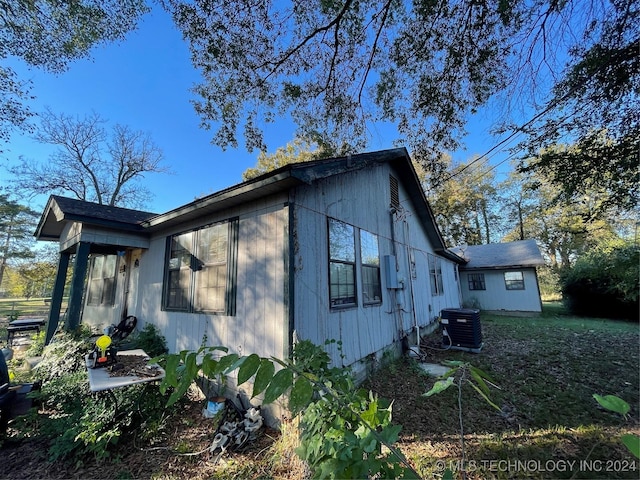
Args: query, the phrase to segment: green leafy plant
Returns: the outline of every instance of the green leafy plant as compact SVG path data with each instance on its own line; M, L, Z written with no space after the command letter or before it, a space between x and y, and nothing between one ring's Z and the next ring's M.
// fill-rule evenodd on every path
M41 356L43 353L45 345L46 333L45 331L41 331L31 336L31 343L25 353L25 357L34 357Z
M168 352L168 350L165 337L162 335L157 327L151 323L146 323L143 329L135 333L132 338L126 338L130 343L130 349L137 348L144 350L149 356L157 356Z
M629 404L625 401L617 396L611 395L602 396L597 394L593 394L594 399L605 409L622 415L627 420L630 409ZM626 447L636 458L640 459L640 437L632 434L625 434L620 437L622 442Z
M203 347L196 351L185 351L154 359L164 366L166 373L160 391L174 389L168 401L170 405L186 393L191 383L202 376L206 378L216 378L236 372L238 386L253 379L252 398L262 394L262 404L270 404L288 393L288 408L294 415L301 414L300 446L296 453L307 462L315 478L365 478L378 476L384 478L414 478L418 476L402 455L393 445L396 441L401 427L391 423L392 405L369 392L356 389L350 370L343 368L329 367L330 357L322 348L304 340L296 345L291 359L285 361L273 358L262 358L255 354L240 357L224 347Z
M49 345L43 348L42 355L42 360L34 369L33 373L35 378L45 383L55 378L83 370L85 365L84 360L84 355L92 349L93 345L89 340L91 333L90 329L82 326L74 332L62 331L56 334Z
M632 319L638 319L640 283L640 249L635 245L618 241L604 244L592 249L577 259L574 266L561 277L563 295L568 307L573 313L588 316L618 317Z
M89 389L84 357L93 347L93 342L88 340L91 331L85 329L74 332L62 332L56 335L53 342L44 348L43 361L34 368L34 377L42 381L42 389L29 394L31 398L48 410L56 413L48 416L27 415L20 424L21 431L27 433L37 428L40 433L50 439L49 457L51 461L64 458L81 464L88 455L100 460L111 456L112 448L123 435L137 431L142 424L146 427L144 434L149 438L165 425L162 419L166 416L166 400L157 389L149 389L143 392L143 386L133 386L126 389L113 390L112 395L92 394Z
M498 388L490 376L480 369L466 362L456 360L443 362L445 366L451 367L450 369L436 381L431 389L423 395L427 397L443 392L453 385L457 386L458 411L460 430L461 458L460 467L462 478L466 478L465 462L466 462L464 430L464 423L462 403L462 388L465 384L471 386L478 394L483 399L496 410L501 411L500 407L493 402L489 396L490 394L489 385ZM450 469L445 472L444 478L453 478Z

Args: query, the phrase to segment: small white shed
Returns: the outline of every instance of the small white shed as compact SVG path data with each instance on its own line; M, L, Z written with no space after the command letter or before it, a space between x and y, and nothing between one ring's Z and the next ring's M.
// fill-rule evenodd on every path
M542 306L536 268L545 264L535 240L529 240L451 248L451 250L466 261L460 268L462 300L465 307L476 308L489 313L534 314L542 312Z

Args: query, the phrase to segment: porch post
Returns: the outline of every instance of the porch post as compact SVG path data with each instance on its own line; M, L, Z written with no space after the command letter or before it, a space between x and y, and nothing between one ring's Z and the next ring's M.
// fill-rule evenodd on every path
M48 345L52 338L57 328L59 321L66 277L70 256L70 252L62 252L60 254L55 281L51 297L50 309L45 342L45 345Z
M74 269L71 284L69 300L65 325L66 329L74 330L79 326L81 318L83 293L87 270L90 250L90 243L86 242L79 242L77 249L75 259Z

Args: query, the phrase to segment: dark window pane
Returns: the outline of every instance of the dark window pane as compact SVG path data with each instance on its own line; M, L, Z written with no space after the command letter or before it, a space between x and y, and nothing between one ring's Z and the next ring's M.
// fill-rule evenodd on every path
M378 245L378 236L364 230L360 230L360 242L361 248L363 304L373 304L382 303L380 273L380 265Z
M486 290L484 274L480 273L475 274L468 274L468 285L469 290Z
M332 306L352 305L356 303L355 290L355 265L353 264L332 262L330 265L330 301Z
M201 311L207 311L224 312L227 284L228 225L224 223L204 228L198 232L198 262L199 268L195 273L196 288L195 295L195 309Z
M362 266L363 286L363 300L365 304L381 303L382 299L381 293L380 270L378 267Z
M173 236L171 240L171 247L170 256L168 260L168 268L166 290L166 308L178 310L189 310L192 269L191 271L192 257L191 252L193 248L193 233L189 232L179 235Z

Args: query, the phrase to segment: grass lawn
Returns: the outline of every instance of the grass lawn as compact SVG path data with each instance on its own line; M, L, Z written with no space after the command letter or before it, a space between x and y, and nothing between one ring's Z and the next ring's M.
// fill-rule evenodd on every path
M639 410L640 371L638 323L578 318L562 315L558 305L551 305L540 318L514 318L485 315L481 318L484 346L480 354L439 350L441 336L434 334L428 339L430 362L437 363L447 359L467 361L489 373L501 388L492 390L491 398L503 411L497 412L469 388L463 388L462 403L468 478L640 478L638 461L619 443L618 436L628 432L640 433ZM368 386L384 397L394 399L394 420L404 426L400 448L425 478L434 477L445 464L456 470L460 465L461 452L457 389L451 388L438 395L426 398L420 395L430 389L436 379L426 375L411 361L406 360L392 365L374 376ZM592 397L593 393L618 395L632 406L628 419L601 409Z
M42 298L32 298L28 299L22 298L13 298L11 299L0 299L0 318L5 319L9 316L15 314L21 316L46 316L49 312L49 308L48 299Z
M48 318L50 305L48 304L49 299L41 298L13 298L9 299L0 299L0 345L2 345L7 335L7 327L11 319L15 317L37 317ZM66 297L62 306L62 312L66 307Z
M565 316L559 305L548 305L543 316L534 318L515 318L483 315L481 319L484 347L479 354L441 349L441 335L434 333L425 340L430 362L437 363L447 360L466 360L491 375L500 389L492 389L491 398L502 410L494 410L470 388L463 388L462 403L467 479L637 479L640 475L638 462L619 441L620 434L629 432L640 434L640 360L639 356L640 332L638 323ZM167 419L164 434L152 444L141 443L140 439L123 439L114 447L113 460L101 463L89 457L80 468L61 460L50 465L46 459L46 440L37 436L21 440L4 452L20 464L12 468L0 461L0 477L23 478L174 478L209 479L256 478L291 479L302 478L303 470L290 449L283 447L295 442L270 431L246 453L228 455L216 464L207 455L181 456L175 452L199 452L211 444L212 427L201 415L202 403L191 403L178 417ZM394 422L402 426L399 448L424 479L441 478L444 466L455 470L454 478L460 478L461 445L457 389L452 388L432 397L423 396L437 379L426 374L414 360L405 357L376 372L364 386L393 401ZM628 419L601 409L592 397L593 393L618 395L632 406Z

